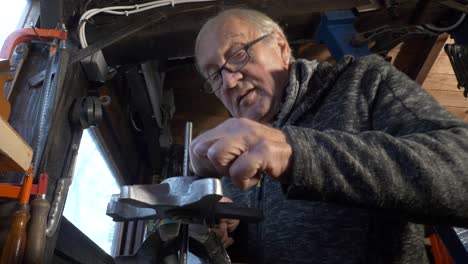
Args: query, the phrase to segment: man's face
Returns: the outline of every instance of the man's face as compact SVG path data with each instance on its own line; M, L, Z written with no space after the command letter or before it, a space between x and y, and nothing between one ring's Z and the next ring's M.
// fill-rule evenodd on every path
M234 73L225 70L221 72L223 82L222 86L215 94L234 117L244 117L264 123L270 122L279 109L288 77L289 61L289 48L285 39L279 33L275 33L248 49L252 59L238 72ZM236 51L242 48L251 41L261 37L254 27L239 19L231 17L211 26L201 37L199 46L196 52L199 65L205 78L215 71Z

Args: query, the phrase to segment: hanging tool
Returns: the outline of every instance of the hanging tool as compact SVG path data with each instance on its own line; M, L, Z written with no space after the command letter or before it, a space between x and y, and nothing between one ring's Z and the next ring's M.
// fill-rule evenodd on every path
M5 85L0 81L1 92L0 95L1 114L6 121L8 119L10 108L8 101L10 95L14 84L16 80L23 62L22 58L27 54L27 47L21 47L21 43L27 42L39 38L39 40L47 41L51 41L55 39L63 40L67 40L67 32L63 30L28 28L22 28L15 31L8 35L3 44L0 51L0 58L8 61L12 59L12 55L16 48L20 58L13 62L16 66L15 76L11 82L9 82ZM1 73L2 71L2 80L4 76L9 78L1 81L11 80L10 71L10 65L6 68L4 67L2 61ZM4 89L6 88L7 92L5 101Z
M465 98L468 97L468 45L452 44L447 44L443 47L448 56L456 77L458 83L457 88L460 89L464 88L463 94Z
M39 112L38 128L36 132L35 138L37 139L34 149L34 163L35 168L34 175L37 175L44 152L46 146L49 129L51 126L51 122L53 111L55 101L56 89L53 82L52 73L55 63L57 52L57 40L54 40L50 47L48 61L46 67L46 72L42 88L41 104L41 108Z
M69 188L72 182L72 180L76 163L76 159L78 152L78 148L79 148L77 144L73 144L72 147L70 161L70 167L66 176L61 178L57 182L56 188L48 217L48 221L46 231L46 236L50 237L54 236L58 226L64 207Z
M6 238L4 242L2 253L0 260L0 264L11 264L22 263L25 248L26 240L26 230L27 224L30 218L29 208L29 201L31 190L33 178L33 171L32 167L30 167L27 174L24 179L19 198L18 209L14 213L12 222Z
M13 215L13 221L3 248L0 263L22 263L25 248L27 241L26 226L30 218L30 209L29 202L32 186L33 179L39 169L40 164L46 145L48 133L51 124L55 102L55 96L57 88L57 84L63 82L63 74L57 78L53 78L51 73L54 67L57 53L57 44L63 51L67 34L65 30L59 30L37 29L24 29L18 30L9 35L4 44L0 52L0 57L5 58L10 58L17 44L37 38L41 40L52 40L49 53L49 57L46 70L46 76L43 85L43 91L41 105L42 106L39 117L39 129L36 136L35 156L34 163L28 168L28 174L24 179L19 198L18 210ZM46 211L45 207L35 211L39 214L39 222L44 222L43 217ZM64 60L67 56L59 59L59 65L64 71L69 62ZM33 230L41 229L44 224L39 224L32 227ZM39 242L39 249L45 246L45 240L35 242ZM16 189L9 188L11 196L15 194ZM35 202L34 208L41 207ZM45 190L38 190L44 194ZM33 262L37 263L37 259Z
M179 264L187 264L188 257L189 237L189 228L188 224L181 224L180 233L181 242L181 246L179 256ZM192 122L187 122L185 129L185 136L184 155L184 159L183 176L188 178L189 170L189 148L191 143L192 137Z
M2 134L8 133L10 141L14 137L14 144L0 144L0 157L3 161L6 158L14 162L2 162L0 168L3 171L26 171L30 164L30 160L32 153L29 146L25 144L23 139L11 128L7 122L9 113L9 104L3 96L4 94L4 86L2 82L1 85L0 108L5 121L0 120L0 129L2 130ZM29 28L22 28L24 29L19 29L9 34L0 50L0 58L10 60L15 49L17 46L17 53L24 53L24 49L17 45L37 39L44 41L55 41L60 40L62 44L67 38L67 32L63 30L45 29ZM20 157L13 157L9 155L5 155L4 146L10 150L12 146L23 148L20 152L16 151L13 153L21 153ZM12 90L12 85L15 79L14 78L8 89L7 101ZM6 69L2 67L2 74L3 76L11 70L8 66ZM17 76L22 63L18 61L15 76ZM16 161L20 158L21 164ZM33 167L37 169L38 165ZM39 156L37 153L35 157Z
M49 60L46 67L45 76L42 87L43 91L41 107L39 117L39 125L36 133L35 156L34 163L37 167L33 175L38 174L41 165L48 164L44 159L44 154L46 150L49 133L53 120L56 101L56 95L60 95L68 65L70 56L64 40L60 40L56 37L51 45L49 55ZM71 177L66 177L58 180L52 206L50 211L49 220L47 224L46 233L48 237L54 234L61 216L69 185L71 184ZM55 68L56 74L53 78ZM73 145L76 149L77 153L77 146Z
M48 138L50 127L51 129L54 112L57 89L59 88L60 76L64 74L66 69L66 66L64 60L69 58L64 51L65 49L65 41L56 39L54 39L50 47L48 62L47 63L45 76L42 88L41 108L39 114L39 121L38 128L35 135L36 143L34 147L35 152L34 161L35 167L34 175L38 175L41 164L43 160ZM53 70L54 72L56 58L58 53L60 53L59 63L57 71L61 71L63 74L57 74L59 77L53 78Z
M50 207L50 203L46 198L47 187L48 181L48 175L44 173L40 175L40 176L37 194L35 199L31 203L31 220L28 227L28 231L25 255L24 258L24 263L32 263L37 264L44 263L44 257L46 241L46 233L47 219Z
M22 185L22 184L19 185L7 183L0 183L0 198L6 198L19 199L21 193ZM30 195L37 195L39 186L39 184L32 184L31 191Z
M52 203L48 218L48 222L46 230L46 237L52 237L55 235L64 207L69 188L72 182L73 178L82 130L93 126L97 126L102 119L102 105L100 99L96 97L89 96L87 97L80 97L75 99L69 113L69 118L72 126L75 131L80 131L74 133L74 137L72 140L71 151L68 152L70 156L66 159L69 165L65 166L66 175L60 178L57 182L56 188L52 199Z
M50 29L32 28L24 28L13 31L6 39L4 43L0 52L0 58L6 59L10 59L14 51L14 48L19 44L23 42L27 42L38 38L42 41L52 41L55 39L66 40L68 36L67 31L61 30Z

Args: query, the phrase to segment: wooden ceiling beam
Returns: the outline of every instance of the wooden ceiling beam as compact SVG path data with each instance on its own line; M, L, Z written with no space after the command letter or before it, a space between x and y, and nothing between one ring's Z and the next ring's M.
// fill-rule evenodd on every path
M206 19L213 16L222 10L234 7L247 7L256 9L265 13L278 21L284 28L290 40L300 39L305 37L312 38L315 29L319 21L319 12L341 9L349 9L367 4L369 0L331 0L327 1L313 0L266 0L262 1L250 0L234 0L201 4L193 4L179 5L174 8L169 7L156 10L165 14L168 18L163 22L154 24L117 42L103 50L105 56L109 65L119 65L157 59L169 59L189 57L193 56L194 41L198 32ZM94 17L94 25L87 25L87 41L92 43L140 18L140 15L127 17L104 15Z

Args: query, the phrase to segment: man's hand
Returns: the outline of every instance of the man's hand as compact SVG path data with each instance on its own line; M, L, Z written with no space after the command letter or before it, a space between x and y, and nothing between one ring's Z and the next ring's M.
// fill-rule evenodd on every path
M285 175L290 166L292 157L292 149L287 140L285 134L281 131L244 118L231 118L218 126L202 134L194 139L190 147L191 165L195 173L200 176L204 176L213 177L221 175L226 175L230 176L233 183L241 189L246 189L256 184L259 178L260 173L264 172L281 182L286 183L286 179Z
M239 224L240 221L236 219L220 219L220 220L219 224L214 227L213 229L218 238L220 239L223 244L224 247L226 248L233 244L234 243L234 239L228 235L231 233L236 229ZM228 202L232 203L233 202L230 198L226 197L222 197L220 201L218 202Z

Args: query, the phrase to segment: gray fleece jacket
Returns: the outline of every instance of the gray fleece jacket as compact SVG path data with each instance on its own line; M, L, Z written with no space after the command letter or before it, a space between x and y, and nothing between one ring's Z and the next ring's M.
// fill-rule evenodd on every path
M374 55L355 60L349 57L334 65L303 60L297 60L292 66L290 77L283 104L274 125L284 131L293 149L293 162L287 186L282 186L268 176L264 177L260 185L243 192L232 185L228 178L223 179L225 195L242 204L263 209L265 219L260 225L249 225L248 253L250 263L428 263L423 243L423 224L445 224L468 227L468 125L455 117L442 107L416 83L379 57Z

